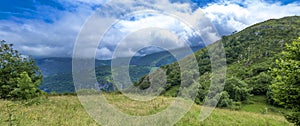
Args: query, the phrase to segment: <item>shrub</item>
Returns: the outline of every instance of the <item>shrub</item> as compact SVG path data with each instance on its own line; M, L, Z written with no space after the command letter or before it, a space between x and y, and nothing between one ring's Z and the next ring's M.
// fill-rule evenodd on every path
M40 95L42 91L41 92L38 88L40 83L42 79L42 76L40 70L35 64L32 58L19 54L19 52L18 51L13 49L13 44L8 44L4 41L1 41L0 44L0 98L3 99L23 99L25 100L30 99L36 97Z
M228 93L225 91L224 90L221 94L220 101L219 99L218 107L230 107L232 104L232 99L228 98L230 97Z
M242 106L242 103L240 102L232 102L232 104L231 109L236 110L240 110Z
M272 69L270 72L273 78L272 85L270 86L271 94L270 92L272 99L273 99L275 104L281 105L287 108L292 108L294 113L290 114L286 114L286 118L291 122L296 124L294 125L300 125L300 93L300 40L300 36L298 39L294 41L291 45L286 45L286 51L282 52L283 57L277 60L276 63L277 67Z
M235 77L232 77L226 80L226 86L225 84L224 90L227 91L230 97L233 101L242 101L247 100L247 97L250 96L250 93L252 89L248 87L248 84L241 80Z
M28 76L27 72L23 72L17 80L17 85L14 89L14 90L9 93L9 97L10 96L15 99L22 99L26 100L35 98L41 95L41 91L38 88L38 87L40 83L39 81L33 82L32 81L30 77Z

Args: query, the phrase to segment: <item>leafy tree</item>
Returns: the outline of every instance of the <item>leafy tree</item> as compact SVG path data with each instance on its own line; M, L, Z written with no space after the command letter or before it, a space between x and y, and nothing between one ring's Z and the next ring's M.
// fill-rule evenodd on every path
M22 72L24 73L21 73L19 78L17 78L17 87L12 91L11 91L9 95L15 98L24 99L31 99L39 96L41 92L37 87L39 86L40 82L41 81L32 82L31 78L28 76L27 72Z
M266 94L268 90L269 84L271 83L272 77L269 75L265 73L267 72L262 72L257 76L253 77L253 79L251 79L249 83L250 83L254 86L252 86L253 88L252 93L255 95L266 95Z
M0 44L0 98L5 99L22 99L26 97L22 96L23 94L18 91L36 90L36 93L40 93L42 91L38 91L38 87L40 82L41 82L42 77L41 73L39 69L35 64L32 58L29 58L22 55L16 50L13 49L13 44L8 44L4 41L1 41ZM27 82L29 86L25 86ZM28 75L29 79L27 77ZM25 89L28 88L27 90Z
M242 101L247 100L247 97L250 96L250 93L252 89L248 87L248 84L241 80L235 77L231 77L226 80L226 83L224 89L229 95L231 100L232 99L234 101Z
M228 98L230 97L228 93L225 91L224 90L221 94L221 96L217 106L220 107L230 107L232 104L232 99Z
M300 38L296 39L291 45L286 44L286 51L282 52L283 57L276 61L276 63L278 67L271 70L271 73L273 77L273 81L271 86L270 87L272 94L273 99L276 104L282 105L288 108L292 108L293 109L293 113L286 116L289 121L296 124L296 125L300 125L300 71Z

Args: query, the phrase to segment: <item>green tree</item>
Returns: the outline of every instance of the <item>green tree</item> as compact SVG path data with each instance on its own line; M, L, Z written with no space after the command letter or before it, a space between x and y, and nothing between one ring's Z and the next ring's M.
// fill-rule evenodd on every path
M252 85L254 86L252 86L253 88L252 93L255 95L266 95L268 90L268 88L271 82L272 78L270 75L265 72L261 72L260 74L259 72L259 75L252 77L254 78L249 81L251 82L247 82Z
M272 74L273 79L272 84L270 87L272 93L272 97L275 103L286 107L287 108L292 108L294 113L286 115L287 119L291 122L297 124L295 125L300 125L300 38L296 39L291 45L286 45L286 51L283 51L282 54L283 57L276 61L277 67L272 69L270 73Z
M23 83L26 81L20 81L22 80L28 76L33 84L35 89L38 90L39 83L41 82L42 78L42 76L40 70L35 64L33 59L27 57L20 54L17 50L13 49L13 44L8 44L4 41L1 41L0 44L0 98L3 99L17 99L24 98L23 96L17 95L16 94L16 90L18 90L21 88L25 88ZM36 91L38 92L36 93L40 92L42 91ZM29 80L27 81L30 82ZM28 84L31 85L30 83ZM27 89L30 90L32 89Z
M224 91L222 93L221 91L221 96L217 106L220 107L230 107L232 104L232 99L230 99L230 97L228 93L229 92Z
M250 96L250 93L252 89L250 88L249 88L248 84L241 80L235 77L231 77L226 80L226 83L224 89L229 95L231 100L232 99L234 101L242 101L247 100L247 97Z
M38 87L40 83L39 81L33 82L32 81L30 77L28 76L27 72L22 72L24 73L21 73L19 78L17 78L17 87L15 87L13 91L11 91L9 95L15 98L24 99L31 99L37 97L41 94L41 92L38 88Z

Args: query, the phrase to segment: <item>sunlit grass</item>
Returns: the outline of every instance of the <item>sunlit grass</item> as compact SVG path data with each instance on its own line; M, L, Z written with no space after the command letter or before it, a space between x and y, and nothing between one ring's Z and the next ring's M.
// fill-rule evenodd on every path
M265 114L271 114L280 115L284 112L288 112L288 110L285 110L287 109L277 107L267 104L266 97L267 96L253 96L249 98L249 103L247 104L243 104L241 108L242 111L258 113Z
M171 103L172 102L172 98L160 97L158 97L152 100L148 101L138 101L132 100L129 98L125 96L121 95L114 97L111 95L106 95L106 98L109 102L111 104L118 109L127 114L137 116L143 116L155 114L163 110L168 107Z
M33 126L31 125L40 126L56 125L59 126L71 126L84 125L95 126L97 125L88 115L78 101L77 97L73 96L57 96L55 97L51 97L38 105L26 106L21 104L8 101L0 101L0 125L5 126L12 122L13 125L28 126ZM9 117L13 121L9 122ZM11 114L11 117L8 115Z
M22 104L14 102L0 100L0 125L3 126L9 125L9 123L14 125L27 126L33 126L31 125L40 126L50 126L54 125L67 126L96 126L97 124L85 111L81 104L76 96L58 96L54 97L50 97L38 105L26 106ZM212 114L212 115L202 122L199 119L199 115L201 110L201 106L193 105L191 109L176 125L204 125L202 126L211 125L224 125L228 126L243 125L247 126L260 125L276 125L280 126L285 125L291 125L286 121L284 117L277 114L268 113L266 114L262 114L259 112L256 113L254 112L236 111L223 109L216 109ZM107 93L105 96L108 102L123 112L132 115L149 115L157 113L165 109L173 100L172 98L163 97L159 97L150 101L142 102L134 101L122 95L116 94L112 95Z

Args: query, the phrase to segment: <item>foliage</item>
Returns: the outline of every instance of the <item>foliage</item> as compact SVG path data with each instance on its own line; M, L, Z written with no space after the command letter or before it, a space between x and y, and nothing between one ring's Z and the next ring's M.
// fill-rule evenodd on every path
M221 96L219 102L217 106L220 107L230 107L231 106L233 101L232 100L231 98L230 100L230 95L225 91L224 90L221 94Z
M226 83L224 89L226 91L227 91L230 97L233 101L244 101L248 99L246 98L250 96L250 94L251 88L248 88L248 84L241 80L235 77L232 77L228 79L227 78Z
M285 114L285 116L288 121L293 123L297 126L299 126L300 122L300 112L293 112L289 114Z
M293 114L287 116L287 119L297 125L300 125L300 119L299 115L300 109L300 100L299 102L300 96L300 38L296 39L293 43L289 45L288 43L286 46L286 51L282 51L283 57L276 61L276 63L278 66L272 69L271 73L273 77L272 85L270 86L272 94L272 97L275 103L282 105L288 108L292 108L294 112Z
M251 92L256 95L265 95L268 90L269 84L271 83L272 77L266 72L260 72L258 75L253 77L253 79L249 80L248 83L252 84L253 90Z
M10 92L10 95L15 98L29 100L27 99L32 99L39 96L41 93L41 92L38 88L38 87L40 83L39 81L33 82L32 81L30 77L28 76L27 72L23 72L17 80L17 86L14 90Z
M242 103L240 102L233 102L231 108L233 110L240 110L242 106Z
M223 36L221 40L214 43L205 48L194 53L197 60L200 74L199 81L200 82L198 95L195 101L196 103L201 104L208 93L212 93L216 96L216 93L208 92L211 81L211 58L208 50L214 50L214 46L221 43L224 45L225 49L227 65L227 88L224 90L230 95L230 99L236 101L245 100L249 93L256 95L266 95L272 79L268 72L271 67L275 66L275 58L280 57L280 53L284 48L284 44L291 43L295 36L300 36L300 16L293 16L291 17L286 17L281 19L271 20L256 24L230 36ZM178 63L175 63L162 67L167 72L167 84L165 94L174 94L174 92L178 92L181 82L181 72ZM190 57L186 57L179 62L189 61ZM238 85L236 86L230 86L229 82ZM147 83L147 81L142 80L138 83ZM212 89L218 89L218 87L212 87ZM189 62L184 65L191 65Z
M38 88L39 84L41 81L42 77L41 73L39 69L35 64L33 60L33 59L23 56L22 55L18 53L18 51L13 49L13 45L5 43L5 41L1 41L0 50L0 88L0 98L5 99L29 99L38 96L41 92Z

